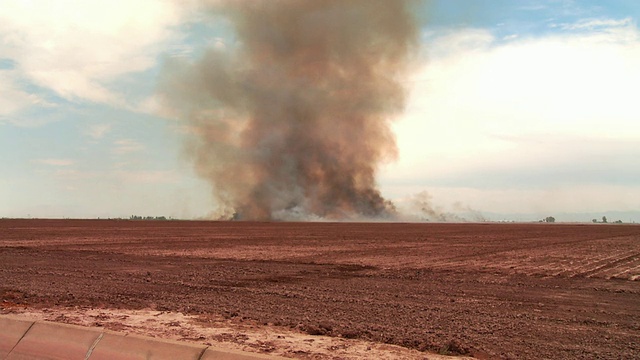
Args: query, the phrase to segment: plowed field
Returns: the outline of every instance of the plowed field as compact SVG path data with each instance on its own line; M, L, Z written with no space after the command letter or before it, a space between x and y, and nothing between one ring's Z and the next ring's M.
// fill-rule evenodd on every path
M293 223L81 220L0 220L0 309L5 312L24 307L41 308L148 309L202 316L222 316L234 321L250 321L275 327L289 327L316 334L394 344L418 350L490 358L541 359L640 359L640 225L510 224Z

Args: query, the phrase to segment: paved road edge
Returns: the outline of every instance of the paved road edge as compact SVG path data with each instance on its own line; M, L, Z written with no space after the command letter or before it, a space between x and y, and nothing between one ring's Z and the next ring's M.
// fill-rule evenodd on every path
M8 360L45 359L54 359L58 358L86 360L153 359L233 360L286 359L282 357L221 349L209 346L141 336L119 333L99 328L86 327L43 321L24 320L14 316L0 315L0 359Z

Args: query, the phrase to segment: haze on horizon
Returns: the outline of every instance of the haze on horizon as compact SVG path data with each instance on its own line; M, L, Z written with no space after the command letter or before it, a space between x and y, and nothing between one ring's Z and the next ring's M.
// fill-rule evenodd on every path
M449 214L481 214L490 220L531 220L550 215L561 221L607 217L611 220L640 221L640 123L635 90L640 80L640 4L632 0L594 1L492 1L432 0L415 7L419 28L419 49L413 56L403 85L408 91L404 111L394 115L391 130L396 134L397 160L377 163L376 184L382 197L410 210L417 197L426 199L434 212ZM128 217L132 214L188 218L207 217L216 212L218 204L208 183L197 175L183 140L192 129L164 107L158 94L158 82L164 68L173 61L197 62L209 48L221 53L232 53L242 39L224 14L205 15L201 7L174 0L59 2L6 0L0 15L0 152L3 160L0 175L0 217Z

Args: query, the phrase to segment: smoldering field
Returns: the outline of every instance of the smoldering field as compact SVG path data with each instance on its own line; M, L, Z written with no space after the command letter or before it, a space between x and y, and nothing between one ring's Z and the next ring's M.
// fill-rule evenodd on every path
M57 321L70 321L70 314L144 309L172 313L180 312L198 318L207 326L214 317L225 318L233 336L190 338L201 342L233 342L242 347L297 358L332 358L330 349L294 349L273 343L250 346L247 336L249 327L266 325L274 333L284 329L342 339L370 340L375 344L394 344L419 351L467 354L482 358L555 359L636 358L640 351L640 244L640 227L634 225L506 224L458 224L227 222L52 220L1 220L0 225L0 305L3 313L25 312L32 308L59 314ZM107 326L103 316L84 323ZM371 357L364 346L358 358Z

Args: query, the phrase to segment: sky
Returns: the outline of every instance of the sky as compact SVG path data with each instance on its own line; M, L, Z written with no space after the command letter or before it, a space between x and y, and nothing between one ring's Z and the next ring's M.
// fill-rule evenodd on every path
M640 221L640 110L637 105L637 87L640 82L640 4L635 0L582 1L558 0L430 0L415 10L420 23L420 49L413 62L406 84L410 95L405 111L392 123L400 155L396 161L380 165L378 181L382 194L400 205L417 194L427 192L433 207L443 212L475 211L492 220L531 220L550 215L562 221L590 221L593 216L619 217L623 222ZM158 79L165 63L173 58L196 58L208 47L223 47L235 37L225 18L203 18L190 2L174 0L98 0L86 1L4 0L0 17L0 217L98 217L161 216L189 219L207 217L216 208L208 183L197 177L183 146L184 129L179 122L161 111L157 98Z

